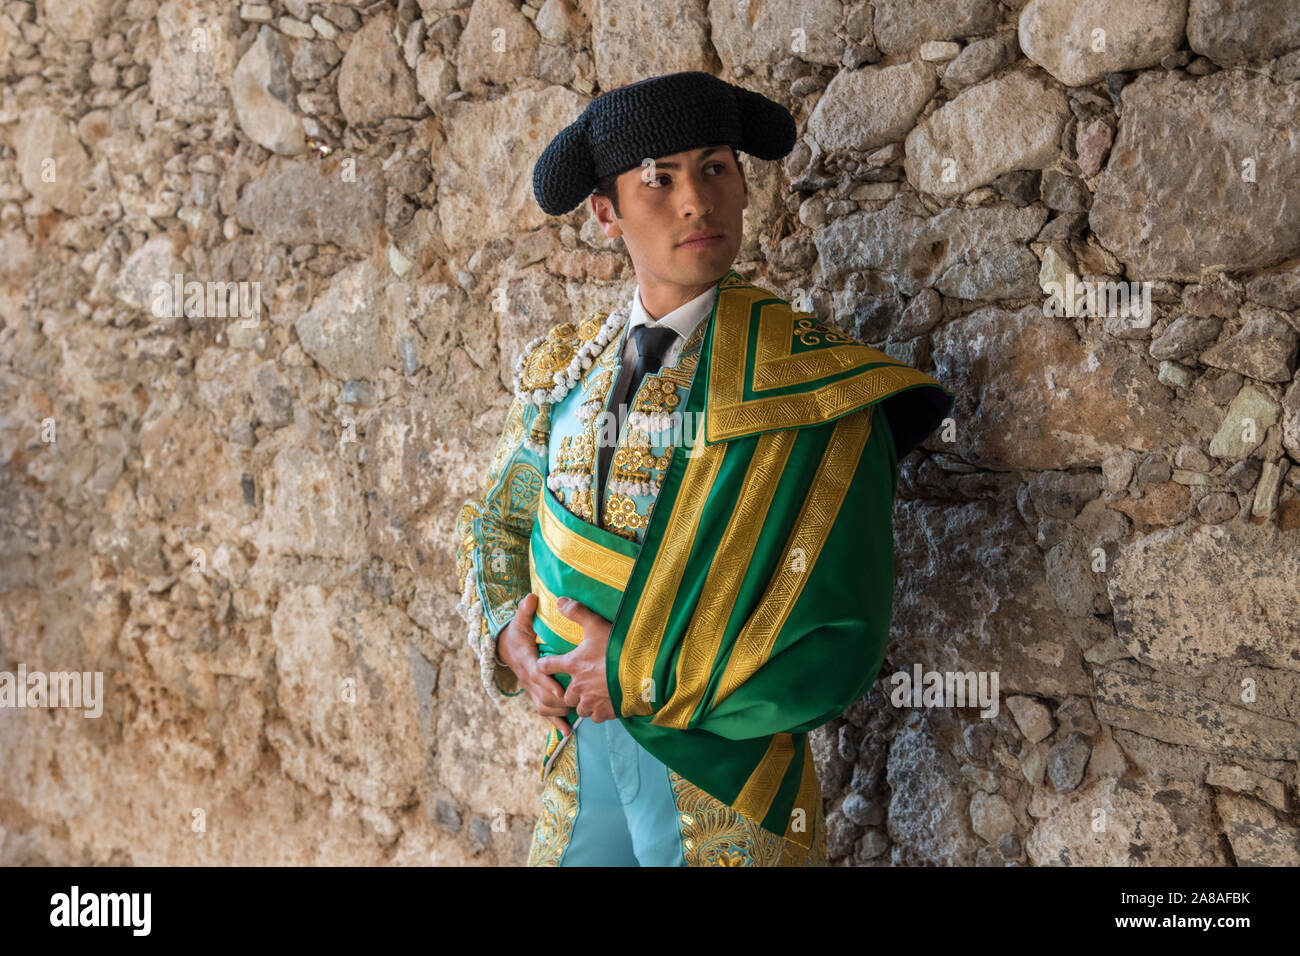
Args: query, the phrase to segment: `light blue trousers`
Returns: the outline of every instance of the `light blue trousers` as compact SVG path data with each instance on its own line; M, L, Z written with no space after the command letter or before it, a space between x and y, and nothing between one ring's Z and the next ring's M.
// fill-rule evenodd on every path
M580 722L568 746L576 746L579 776L578 810L570 838L558 866L686 866L679 822L666 766L634 741L617 717L597 724L589 718Z

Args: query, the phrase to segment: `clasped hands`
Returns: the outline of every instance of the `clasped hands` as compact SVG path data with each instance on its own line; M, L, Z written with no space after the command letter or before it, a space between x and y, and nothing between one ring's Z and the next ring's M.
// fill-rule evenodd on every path
M572 707L580 715L599 723L615 717L606 682L606 652L612 623L577 601L564 597L557 598L557 607L565 617L581 625L584 639L575 649L564 654L539 656L533 622L538 603L537 594L529 593L521 600L511 621L498 635L497 654L513 671L540 715L544 716L565 736L572 732L566 716ZM558 673L571 675L567 690L552 675Z

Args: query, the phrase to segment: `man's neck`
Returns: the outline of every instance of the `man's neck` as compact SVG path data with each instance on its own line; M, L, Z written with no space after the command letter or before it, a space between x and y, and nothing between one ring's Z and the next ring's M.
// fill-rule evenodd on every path
M696 286L688 287L661 284L647 287L638 282L638 293L642 307L649 318L656 321L667 315L716 286L722 277L720 276L713 281Z

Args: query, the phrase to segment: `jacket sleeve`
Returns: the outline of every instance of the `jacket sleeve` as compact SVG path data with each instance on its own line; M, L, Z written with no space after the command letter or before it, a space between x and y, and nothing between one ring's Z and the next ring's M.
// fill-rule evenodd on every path
M479 662L481 679L488 696L498 701L524 693L513 670L499 661L496 652L497 635L512 619L519 601L530 591L528 549L547 470L546 447L534 440L541 436L533 432L540 409L514 398L480 494L465 501L455 523L458 545L456 568L461 597L456 609L468 625L468 641Z

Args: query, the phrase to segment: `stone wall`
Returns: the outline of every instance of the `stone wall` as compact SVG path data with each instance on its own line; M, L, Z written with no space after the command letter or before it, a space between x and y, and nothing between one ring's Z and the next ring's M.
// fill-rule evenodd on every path
M582 211L552 220L531 199L532 162L595 93L651 74L700 68L766 93L796 113L801 142L783 164L744 159L752 194L738 270L942 380L958 394L953 422L900 464L893 642L877 690L814 736L835 862L854 864L1239 864L1300 862L1300 546L1300 388L1294 381L1300 313L1300 11L1290 0L907 0L778 2L593 0L388 0L235 4L210 0L2 0L0 8L0 670L103 672L102 716L63 707L0 710L0 863L522 863L541 791L536 762L546 725L520 700L499 709L485 699L456 607L454 516L480 480L508 406L510 369L522 345L551 324L619 303L634 287L629 260ZM967 707L895 707L889 675L915 668L999 676L998 716ZM1074 308L1074 288L1123 280L1151 296L1145 316Z

